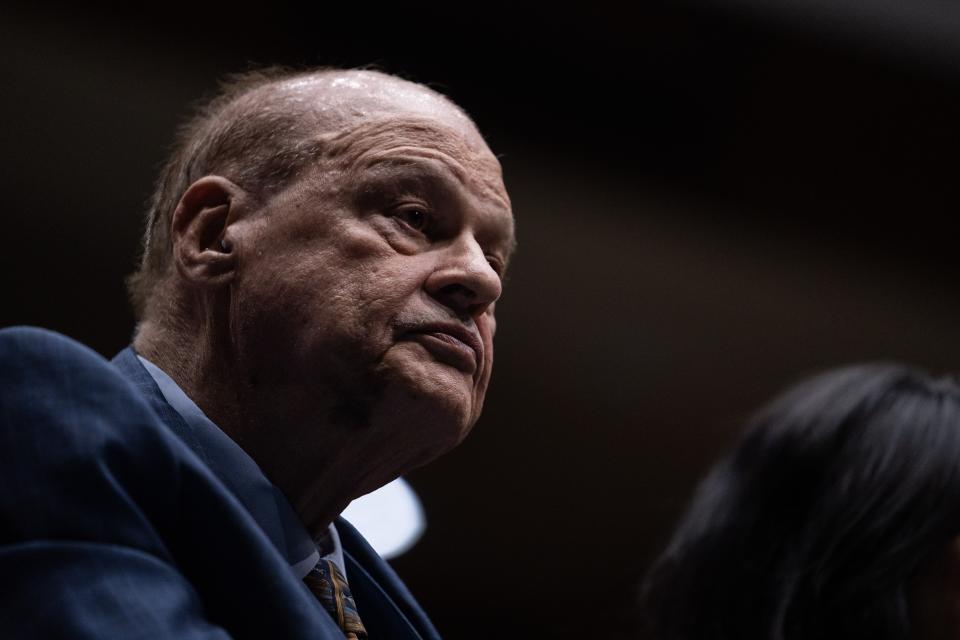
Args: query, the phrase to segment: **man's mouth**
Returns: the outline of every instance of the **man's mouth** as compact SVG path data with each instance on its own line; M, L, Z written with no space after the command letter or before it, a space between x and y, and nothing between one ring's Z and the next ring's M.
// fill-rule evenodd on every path
M480 368L483 361L483 348L481 340L476 333L461 325L449 323L430 323L407 328L399 337L402 340L414 341L421 345L439 361L454 367L465 373L473 374Z

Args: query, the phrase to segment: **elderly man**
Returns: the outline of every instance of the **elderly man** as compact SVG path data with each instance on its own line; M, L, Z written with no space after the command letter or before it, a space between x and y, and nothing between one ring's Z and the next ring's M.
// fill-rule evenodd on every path
M438 634L402 583L339 514L349 501L444 453L465 438L481 410L493 363L494 306L514 243L513 220L499 165L468 116L444 97L423 86L374 71L322 70L302 73L264 72L240 76L188 123L157 185L148 219L142 264L129 282L139 321L133 345L109 362L67 338L33 328L0 331L0 573L3 577L0 637L343 638L430 638Z

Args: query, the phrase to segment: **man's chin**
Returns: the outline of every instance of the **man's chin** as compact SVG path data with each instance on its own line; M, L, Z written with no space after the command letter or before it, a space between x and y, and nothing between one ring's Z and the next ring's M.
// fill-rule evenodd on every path
M396 411L406 413L423 422L451 425L454 431L466 431L473 421L472 396L462 383L451 384L442 377L436 378L417 377L405 378L396 378L392 387L397 391L396 395L387 401L394 405Z
M449 393L442 385L424 384L400 378L393 381L385 391L372 417L373 421L387 425L388 438L396 438L395 448L406 452L400 455L407 460L403 472L423 465L454 448L467 436L473 425L473 417L469 403L462 397L462 393Z
M388 379L410 389L411 393L432 397L443 398L446 402L455 401L468 413L473 401L475 381L472 372L468 372L444 359L437 357L417 342L399 342L384 357L381 364Z

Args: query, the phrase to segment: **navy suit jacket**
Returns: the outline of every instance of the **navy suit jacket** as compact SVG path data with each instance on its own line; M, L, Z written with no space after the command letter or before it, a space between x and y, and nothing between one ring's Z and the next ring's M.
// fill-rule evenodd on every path
M87 348L60 335L39 329L15 328L0 331L0 638L281 638L340 639L344 635L293 572L282 555L238 500L180 438L184 425L130 348L110 362ZM343 545L347 573L358 608L372 639L438 639L435 629L394 572L347 522L335 522Z

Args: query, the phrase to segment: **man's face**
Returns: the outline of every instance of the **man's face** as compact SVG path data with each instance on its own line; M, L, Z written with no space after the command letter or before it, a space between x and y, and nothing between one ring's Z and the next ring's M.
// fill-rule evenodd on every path
M417 465L459 443L480 414L493 364L494 304L502 292L502 278L514 243L513 218L497 161L468 120L396 116L374 119L330 140L331 156L265 204L262 215L254 217L239 249L244 263L233 289L231 322L251 392L261 391L290 404L276 410L310 412L312 407L332 407L320 420L339 422L350 428L378 431L370 436L417 453ZM395 432L370 425L398 425Z

